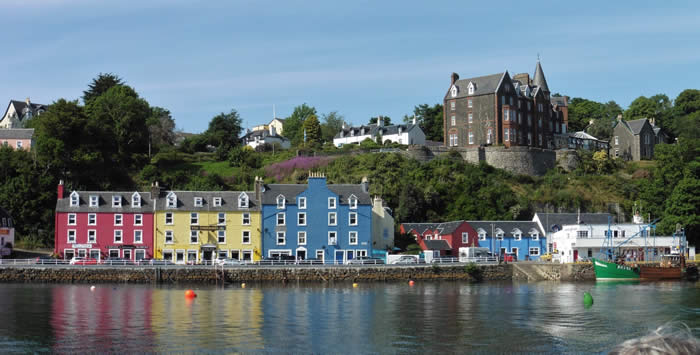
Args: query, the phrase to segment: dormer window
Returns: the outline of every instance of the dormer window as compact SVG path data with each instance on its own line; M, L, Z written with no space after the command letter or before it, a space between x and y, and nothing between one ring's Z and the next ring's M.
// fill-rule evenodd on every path
M73 207L77 207L79 204L79 196L77 192L73 191L70 196L70 206Z
M354 130L351 129L350 134L352 136L354 136Z
M495 232L496 234L496 239L499 240L503 240L504 238L504 231L499 228L497 228Z
M283 195L279 195L276 200L277 204L277 208L280 209L284 209L285 207L285 198Z
M238 207L241 208L248 208L249 206L249 198L247 194L246 193L242 193L239 195L238 202Z
M475 86L473 82L470 82L468 88L468 93L469 95L473 95L474 94Z
M194 197L194 206L197 207L202 207L203 205L203 198L201 197Z
M534 240L539 240L539 232L537 230L533 229L531 229L529 233L531 239Z
M167 196L166 200L167 206L169 208L176 208L177 206L177 196L173 193L172 192Z
M516 228L511 232L513 236L515 241L520 241L522 237L522 232L518 229Z
M351 195L349 199L349 205L350 209L356 209L357 207L357 200L356 196L352 195Z
M112 199L112 207L115 208L121 208L122 206L122 197L120 196L113 196Z
M89 206L92 207L98 207L99 203L99 199L97 195L93 195L89 196Z
M141 197L139 193L137 192L135 192L132 196L132 207L136 208L140 208L141 206Z
M222 205L222 198L220 197L214 197L213 199L213 203L214 207L221 207Z
M453 85L450 90L450 93L452 97L456 97L458 93L458 90L456 86L454 85Z
M335 209L336 207L336 198L334 197L329 197L328 200L328 208L331 209Z
M486 231L480 228L476 231L478 232L478 236L479 240L483 241L486 240Z

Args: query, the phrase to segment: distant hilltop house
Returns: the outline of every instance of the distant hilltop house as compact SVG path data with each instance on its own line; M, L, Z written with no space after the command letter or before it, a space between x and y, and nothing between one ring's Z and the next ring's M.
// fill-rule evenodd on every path
M0 257L9 256L12 252L14 244L15 230L13 223L13 219L8 211L1 207L0 208Z
M279 118L272 118L274 119L267 124L265 124L252 127L252 131L260 131L269 130L271 127L274 128L275 132L280 135L283 133L284 127L285 119Z
M291 143L289 139L278 134L276 130L276 126L271 124L272 125L267 125L268 129L257 130L249 131L241 138L243 143L255 149L259 146L266 144L273 145L279 145L283 149L288 149L291 147Z
M599 139L583 131L574 132L565 134L555 135L555 149L565 149L597 151L601 151L609 152L609 142L604 140Z
M0 141L2 145L11 147L15 149L23 149L29 151L34 144L34 129L0 129Z
M552 98L541 65L538 59L533 79L526 73L517 74L511 77L508 71L501 73L478 77L460 79L457 73L452 73L450 86L444 97L444 142L447 147L477 147L485 145L525 146L554 149L554 135L567 133L568 117L567 97Z
M0 128L22 128L27 120L46 111L47 107L42 104L32 103L28 97L25 101L11 100L2 119L0 119Z
M363 125L358 127L352 127L344 124L340 132L334 137L333 142L336 147L341 147L346 144L358 144L368 138L376 142L378 137L381 137L382 143L392 142L407 145L424 145L426 141L424 133L417 123L415 119L409 124L383 125L383 118L379 117L376 124Z
M631 160L635 161L652 159L654 155L654 145L662 143L667 143L667 137L659 128L654 126L654 121L646 118L628 121L623 120L620 114L613 126L613 141L611 145L615 157L620 157L625 160Z

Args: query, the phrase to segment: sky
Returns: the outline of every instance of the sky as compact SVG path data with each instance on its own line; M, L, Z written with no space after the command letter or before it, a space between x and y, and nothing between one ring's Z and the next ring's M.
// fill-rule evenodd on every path
M79 0L0 0L1 38L5 47L0 56L0 100L30 100L47 105L60 98L76 100L99 73L115 73L152 105L170 109L178 129L195 133L205 131L211 118L222 112L238 111L246 128L271 121L274 109L277 117L288 117L296 106L306 103L316 108L320 116L336 110L351 124L361 124L378 115L390 116L394 122L413 112L414 105L441 103L448 89L452 71L464 78L505 72L533 74L538 54L551 92L603 102L613 100L625 108L635 98L663 93L673 99L684 89L700 87L700 1L401 1L299 1Z

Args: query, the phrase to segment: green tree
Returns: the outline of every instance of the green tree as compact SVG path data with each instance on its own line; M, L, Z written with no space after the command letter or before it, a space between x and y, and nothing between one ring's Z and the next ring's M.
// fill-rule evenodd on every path
M106 92L114 86L123 84L123 80L116 75L111 73L100 73L88 86L88 90L83 92L83 101L86 105L93 100Z
M235 109L233 109L228 113L221 113L211 119L207 130L204 134L208 141L208 143L214 146L219 150L227 152L233 147L237 146L239 143L239 137L242 129L241 126L241 119Z
M168 146L173 146L175 142L175 121L173 120L169 111L163 108L157 107L152 107L152 111L151 115L148 119L147 122L149 133L149 158L151 155L151 151L155 149L156 153L161 147Z
M660 228L668 233L674 231L677 223L684 227L690 244L695 245L700 238L700 180L695 176L687 176L678 182L669 198L666 201L666 206L663 220L660 223Z
M303 130L306 138L305 145L308 146L317 146L321 144L322 137L321 132L321 127L318 119L315 115L311 115L304 120L303 126Z
M414 116L415 116L417 123L423 131L427 140L442 142L444 138L443 133L443 107L440 103L430 107L428 104L422 104L414 107L413 116L404 115L404 123L412 123Z
M303 143L303 122L309 117L313 115L315 116L317 113L315 108L305 103L296 107L293 112L285 121L283 133L284 136L291 140L291 143L296 146Z
M383 122L383 125L386 126L391 125L391 118L387 116L376 116L370 118L369 122L370 126L372 124L377 124L379 117L381 117Z
M672 115L672 104L669 98L664 94L659 94L646 98L648 97L641 96L631 102L624 115L625 119L630 120L645 118L654 119L656 125L664 128L668 125Z
M344 117L337 112L338 111L334 111L327 114L322 114L322 120L323 122L321 126L322 138L324 142L333 142L333 139L337 133L341 130L344 123Z

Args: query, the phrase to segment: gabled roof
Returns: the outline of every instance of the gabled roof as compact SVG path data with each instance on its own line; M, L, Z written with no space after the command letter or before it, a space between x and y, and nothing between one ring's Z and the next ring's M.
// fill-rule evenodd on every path
M512 236L512 231L515 229L519 229L525 237L532 229L536 229L541 236L543 234L537 223L532 221L466 221L476 230L483 229L489 237L492 233L492 225L494 231L500 228L504 232L504 236L507 237Z
M457 80L454 85L456 86L458 90L456 98L460 98L470 96L475 96L495 93L495 92L506 73L507 72L495 74L464 79ZM476 86L473 94L469 96L467 88L470 82ZM448 91L445 97L447 98L452 98L448 89Z
M44 110L48 109L46 105L34 103L30 102L28 106L26 102L27 101L11 100L8 105L4 114L0 119L2 119L6 116L10 106L14 106L18 118L23 119L25 107L26 108L30 109L33 113L40 109Z
M61 199L57 199L56 212L96 212L119 213L153 213L153 203L150 192L139 192L141 199L141 207L133 207L131 197L135 191L70 191ZM75 207L70 207L70 196L75 192L79 194L79 205ZM112 196L121 196L122 200L121 207L112 207ZM89 207L89 196L98 196L98 207Z
M447 235L451 234L461 225L466 222L459 220L461 221L456 221L436 223L403 223L404 230L407 232L414 230L422 235L426 230L437 231L441 235Z
M617 120L613 126L613 128L620 124L630 132L634 135L639 135L648 120L647 118L644 118L640 119L627 121L625 120Z
M559 230L565 225L573 225L577 224L579 217L581 222L581 223L590 224L608 224L608 217L610 217L610 223L616 223L616 217L608 213L547 213L537 212L533 218L533 219L538 218L543 227L549 232L553 232L552 227L557 226Z
M535 72L534 74L533 85L537 86L543 90L544 91L548 92L550 91L547 84L541 65L539 60L538 59L536 66Z
M376 124L371 124L367 125L363 125L358 127L347 127L343 129L336 134L334 138L344 138L351 137L350 133L353 132L355 137L362 136L377 136L379 133L383 136L399 134L398 133L400 127L402 129L402 133L411 131L415 129L420 129L419 125L415 124L403 124L383 126L379 126ZM365 135L361 134L363 128L365 129L364 134ZM341 137L341 133L345 133L343 137Z
M308 188L308 184L264 184L263 205L277 205L276 198L282 194L285 198L285 204L296 204L296 197ZM338 204L348 204L350 195L357 196L357 205L371 205L372 201L368 192L364 192L361 184L329 184L326 185L329 190L339 196ZM312 202L307 201L307 204Z
M268 129L263 129L265 130L257 130L249 132L242 137L240 138L245 141L256 139L254 138L256 137L260 137L260 139L268 138L275 138L283 140L288 140L287 138L282 136L278 134L271 135Z
M260 210L260 205L255 198L255 192L251 191L163 191L156 203L156 211L178 210L185 211L199 211L203 212L210 211L216 212L239 211L255 211ZM238 198L243 192L249 197L248 208L238 208ZM174 193L177 197L177 208L167 208L167 197L170 193ZM202 197L203 203L201 207L194 206L194 197ZM214 206L213 201L215 197L221 197L222 201L221 206Z
M452 249L449 244L446 240L425 240L424 243L426 247L426 250L452 250Z
M32 139L34 133L34 129L0 129L0 139Z

